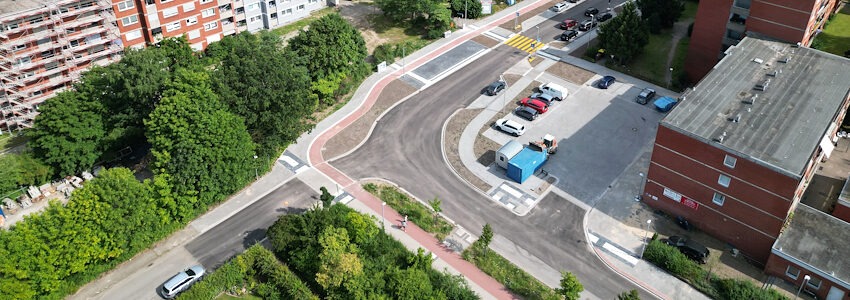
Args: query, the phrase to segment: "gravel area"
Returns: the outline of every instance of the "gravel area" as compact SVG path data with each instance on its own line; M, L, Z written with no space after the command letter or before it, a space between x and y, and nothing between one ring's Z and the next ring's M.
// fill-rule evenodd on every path
M366 139L375 121L382 114L390 107L412 93L417 89L397 79L391 82L383 89L376 102L368 112L353 123L334 136L326 143L322 153L323 157L329 161L352 150Z
M475 37L471 39L471 40L476 42L488 48L491 48L498 45L501 42L482 34Z
M459 141L462 133L472 119L483 111L483 109L462 109L453 115L448 121L444 134L444 154L447 160L456 173L481 191L486 192L490 190L491 186L477 176L470 170L463 165L459 156ZM475 147L477 148L481 138L477 138L475 142Z
M595 75L595 73L575 66L570 64L564 63L556 63L547 69L546 72L562 78L575 84L582 85Z

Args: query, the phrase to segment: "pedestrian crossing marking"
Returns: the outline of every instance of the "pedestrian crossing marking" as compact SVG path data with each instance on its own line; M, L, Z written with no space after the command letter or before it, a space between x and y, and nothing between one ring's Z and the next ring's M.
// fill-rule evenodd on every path
M534 52L538 49L542 47L542 43L539 43L534 39L520 35L515 35L505 41L506 45L513 47L525 52L530 53ZM532 48L532 44L534 44L534 48Z

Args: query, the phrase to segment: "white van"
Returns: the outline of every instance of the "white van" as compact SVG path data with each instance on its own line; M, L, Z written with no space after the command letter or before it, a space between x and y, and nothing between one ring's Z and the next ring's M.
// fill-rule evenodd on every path
M556 100L561 101L568 96L568 90L564 87L554 83L546 83L539 86L538 88L540 92L550 94Z
M567 9L568 8L568 4L565 2L561 2L556 4L552 7L550 9L555 12L562 12L562 11Z

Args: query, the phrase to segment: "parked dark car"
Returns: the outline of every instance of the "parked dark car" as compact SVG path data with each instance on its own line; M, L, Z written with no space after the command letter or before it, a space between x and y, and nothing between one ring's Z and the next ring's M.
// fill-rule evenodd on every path
M699 243L695 241L691 240L686 237L676 236L670 236L667 240L663 241L668 245L675 247L681 252L689 258L702 264L706 263L706 261L710 255L710 251L706 247Z
M534 121L532 120L536 119L539 114L535 109L525 106L518 106L515 112L516 115L525 119L529 121Z
M493 96L498 94L501 90L505 89L506 85L507 84L503 81L499 80L492 83L488 86L485 89L485 93L490 96Z
M578 36L578 32L575 30L566 30L561 34L560 39L563 41L568 41L573 39L577 37Z
M571 19L567 19L565 20L559 24L559 27L562 29L571 29L577 25L578 25L578 22L575 20Z
M593 15L595 15L599 13L599 11L598 9L594 7L591 7L587 9L586 10L584 13L585 16L589 17Z
M597 17L596 17L598 22L604 22L614 17L613 16L611 13L606 12L606 13L603 14Z
M542 101L543 102L548 106L551 106L552 102L555 101L553 95L547 93L541 92L537 92L539 93L535 93L531 94L530 98Z
M636 98L636 102L640 104L646 104L652 100L656 94L655 90L651 88L644 88Z
M615 77L608 75L602 78L597 85L598 88L602 89L606 89L610 87L616 81Z
M594 21L589 19L584 21L580 24L578 29L581 31L588 31L593 28L596 27L597 23L597 22Z

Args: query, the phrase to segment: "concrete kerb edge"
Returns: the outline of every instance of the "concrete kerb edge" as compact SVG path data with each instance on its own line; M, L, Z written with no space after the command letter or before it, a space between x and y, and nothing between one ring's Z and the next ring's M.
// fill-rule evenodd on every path
M376 181L380 181L390 185L400 190L433 212L433 208L431 207L429 203L423 201L399 185L394 182L387 179L375 177L369 177L361 179L365 181L369 180ZM452 219L445 215L441 212L439 212L438 215L446 220L456 227L463 228L459 224Z
M421 88L406 96L389 107L377 117L375 121L371 124L366 136L353 148L346 152L329 159L326 159L326 162L331 162L335 160L343 157L352 153L364 145L368 140L380 120L395 107L405 102L410 98L420 93Z

